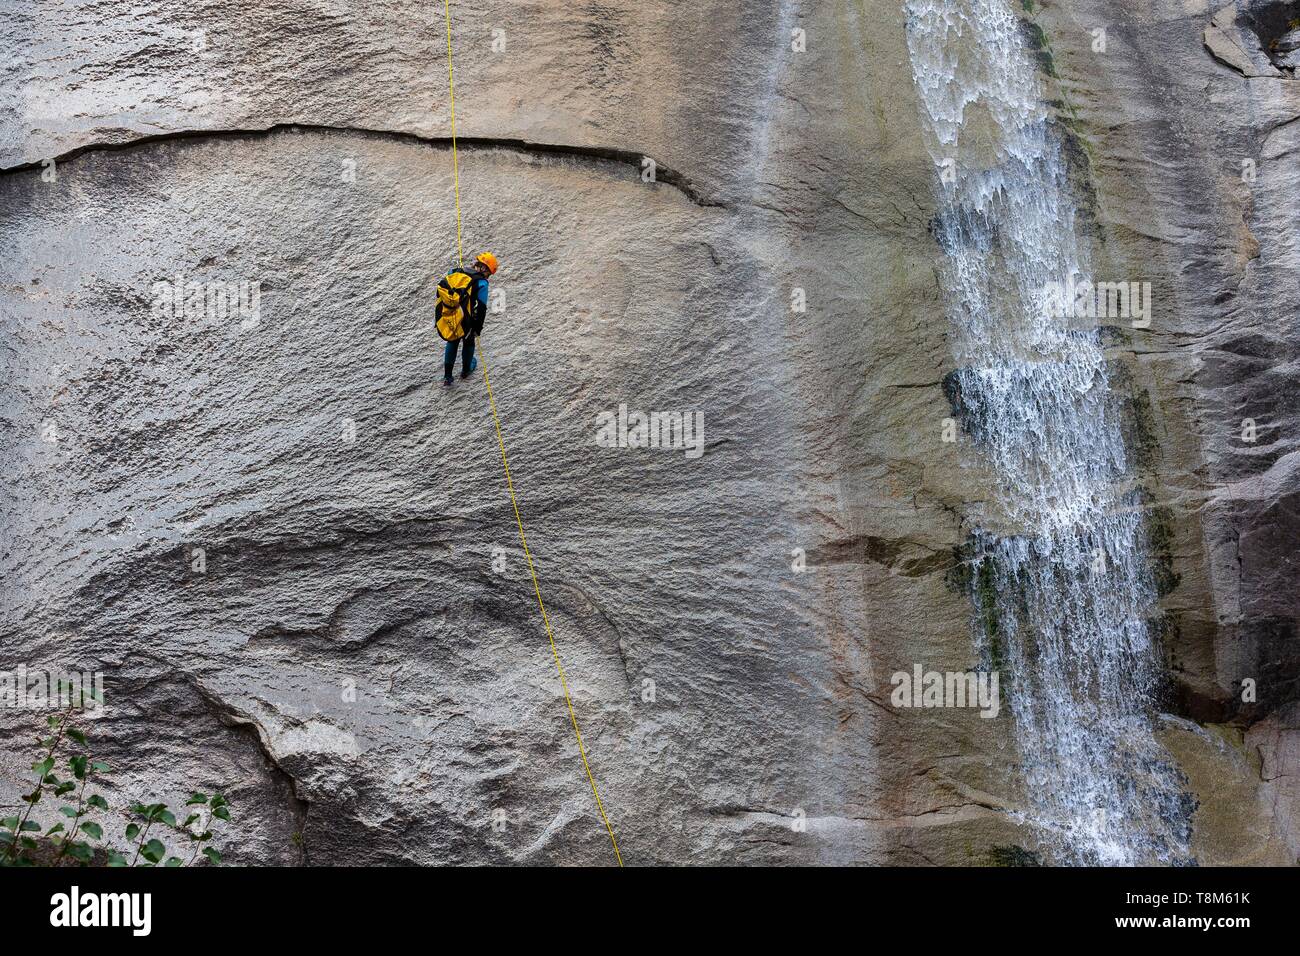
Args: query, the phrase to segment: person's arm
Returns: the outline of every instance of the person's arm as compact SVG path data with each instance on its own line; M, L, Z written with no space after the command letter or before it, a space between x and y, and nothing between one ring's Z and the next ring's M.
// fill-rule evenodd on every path
M473 321L476 336L482 334L483 327L487 312L489 285L488 281L484 279L480 283L476 291L473 313Z

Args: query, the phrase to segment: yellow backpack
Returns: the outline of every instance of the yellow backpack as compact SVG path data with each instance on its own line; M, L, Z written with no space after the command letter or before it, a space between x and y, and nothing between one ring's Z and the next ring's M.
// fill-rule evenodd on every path
M439 283L437 289L438 299L435 310L436 319L435 327L440 337L446 341L458 341L466 335L466 324L471 312L473 292L473 278L469 273L462 270L456 270L446 275Z

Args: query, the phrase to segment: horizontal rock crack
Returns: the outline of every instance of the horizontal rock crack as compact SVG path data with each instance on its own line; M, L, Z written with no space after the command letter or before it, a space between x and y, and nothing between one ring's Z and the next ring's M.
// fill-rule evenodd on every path
M126 151L163 143L197 140L268 138L275 134L293 132L332 135L342 134L385 139L389 141L451 149L452 137L428 136L406 131L324 124L280 123L267 127L175 130L157 134L138 135L122 141L88 143L40 160L0 168L0 176L41 168L49 159L61 163L89 153ZM458 136L455 142L458 150L502 150L536 156L567 156L633 167L640 174L644 159L653 157L641 152L615 147L534 142L518 138ZM714 208L730 208L729 204L705 196L683 173L655 160L654 183L672 187L696 205Z

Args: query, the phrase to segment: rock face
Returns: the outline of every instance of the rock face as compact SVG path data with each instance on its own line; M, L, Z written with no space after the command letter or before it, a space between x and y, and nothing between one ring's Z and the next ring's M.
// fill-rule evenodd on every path
M239 863L608 863L614 858L584 775L518 537L482 380L440 389L441 343L430 328L432 287L456 254L442 10L393 2L19 3L0 29L0 301L5 389L0 406L0 665L104 671L107 705L91 731L111 765L110 802L222 788L235 806L226 857ZM965 709L905 710L890 706L891 673L975 667L974 611L962 555L990 481L961 441L943 442L952 359L933 224L935 168L923 140L900 3L742 2L661 12L636 3L489 3L454 10L457 124L466 252L490 247L503 262L483 345L523 519L601 796L627 863L1017 863L1047 858L1026 807L1014 721ZM1271 6L1090 0L1019 8L1064 139L1100 273L1154 284L1152 328L1107 330L1157 558L1170 694L1158 703L1160 734L1185 780L1197 862L1294 863L1300 854L1297 426L1299 86L1270 44L1290 22ZM599 445L598 417L620 409L703 415L702 452ZM38 713L0 709L0 804L14 805ZM175 309L167 292L195 282L221 296Z
M1082 13L1055 6L1040 14L1065 94L1077 109L1077 125L1096 184L1098 235L1106 240L1118 273L1150 276L1157 298L1152 328L1125 345L1141 419L1133 444L1150 447L1141 468L1157 502L1152 514L1165 529L1171 586L1162 604L1175 712L1207 725L1217 739L1213 748L1187 740L1201 756L1184 765L1200 805L1196 818L1200 859L1262 859L1296 862L1295 821L1270 766L1296 735L1292 709L1300 668L1297 656L1297 537L1300 530L1296 329L1300 292L1295 282L1300 87L1286 71L1267 71L1269 42L1297 13L1293 5L1242 3L1233 16L1155 5L1136 14L1129 5L1107 4ZM1254 795L1227 799L1209 780L1226 784L1236 775L1218 758L1204 766L1224 740L1238 740ZM1232 37L1257 68L1235 66L1217 57L1212 39L1216 29ZM1109 27L1107 52L1094 53L1092 29ZM1239 732L1266 717L1278 736L1249 730L1243 742ZM1257 808L1271 823L1236 821L1246 807ZM1248 826L1257 836L1239 840L1215 831Z

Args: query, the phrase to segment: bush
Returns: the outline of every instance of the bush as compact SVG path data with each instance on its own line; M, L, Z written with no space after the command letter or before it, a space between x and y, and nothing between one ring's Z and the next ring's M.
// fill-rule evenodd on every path
M185 803L186 817L180 822L166 804L133 802L128 808L135 820L124 828L125 846L118 847L105 837L104 826L93 818L110 810L108 800L94 788L96 778L110 769L106 763L94 759L88 736L74 724L73 716L92 696L80 691L64 710L47 718L49 735L36 741L43 755L31 765L37 781L32 791L20 797L26 805L21 814L0 819L0 866L64 865L153 866L179 867L196 863L201 855L207 863L221 864L221 854L212 844L212 820L231 821L229 805L224 796L194 792ZM34 810L48 797L68 801L57 809L62 818L45 829L32 819ZM173 832L193 846L187 858L166 855L166 846L158 837L159 827ZM69 777L61 778L54 770L65 760Z

